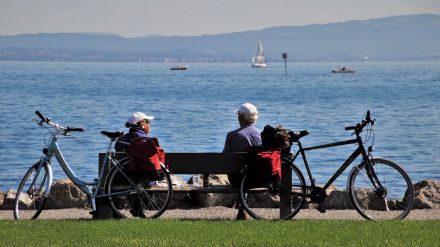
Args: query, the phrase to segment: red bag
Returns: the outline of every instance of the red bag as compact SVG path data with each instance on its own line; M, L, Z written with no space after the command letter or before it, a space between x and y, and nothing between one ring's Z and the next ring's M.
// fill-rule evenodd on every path
M165 154L164 150L160 148L157 138L134 138L130 144L129 153L131 162L128 164L127 171L134 173L146 174L150 173L154 174L160 172L161 172L161 163L164 164L165 162Z
M260 147L256 146L249 147L247 152L248 156L248 168L249 176L252 176L252 180L254 180L257 182L278 182L281 178L281 156L280 149L264 150Z

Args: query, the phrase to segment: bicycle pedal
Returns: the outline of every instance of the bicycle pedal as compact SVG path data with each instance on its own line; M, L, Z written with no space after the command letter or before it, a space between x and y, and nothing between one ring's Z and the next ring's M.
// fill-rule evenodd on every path
M324 206L325 205L319 204L318 209L319 212L324 213L326 212L326 210Z

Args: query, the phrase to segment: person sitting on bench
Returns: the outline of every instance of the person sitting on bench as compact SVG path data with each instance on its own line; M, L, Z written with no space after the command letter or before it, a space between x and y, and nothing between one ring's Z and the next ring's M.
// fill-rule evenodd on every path
M125 125L130 128L128 133L123 136L116 141L115 146L115 150L118 152L122 152L129 153L129 145L133 138L144 138L148 137L151 129L150 123L154 118L153 116L149 116L141 112L134 112L131 116L127 121Z
M246 152L248 146L258 146L262 144L261 139L261 130L256 127L255 123L258 118L258 113L257 109L253 104L249 103L244 103L236 110L238 121L241 128L231 131L227 134L224 147L223 152ZM230 183L233 187L238 188L240 181L240 176L235 175L228 175ZM238 208L238 213L236 219L240 220L248 218L244 210L238 202L235 203Z

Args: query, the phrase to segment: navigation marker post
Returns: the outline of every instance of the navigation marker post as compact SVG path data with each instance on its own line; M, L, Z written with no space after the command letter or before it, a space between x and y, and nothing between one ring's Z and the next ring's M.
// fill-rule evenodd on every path
M283 53L282 54L282 58L284 59L285 65L285 74L287 77L287 60L286 62L287 58L287 53L285 52Z

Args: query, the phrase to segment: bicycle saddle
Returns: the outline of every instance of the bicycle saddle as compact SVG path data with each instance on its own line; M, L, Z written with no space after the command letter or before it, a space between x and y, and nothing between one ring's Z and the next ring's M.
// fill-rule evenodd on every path
M120 131L112 132L105 131L101 131L101 135L102 134L108 137L109 138L113 138L111 139L117 138L125 134L123 133L125 132Z
M288 139L292 142L296 142L300 140L299 139L309 134L310 133L306 130L303 130L299 131L293 131L289 132L290 138Z

